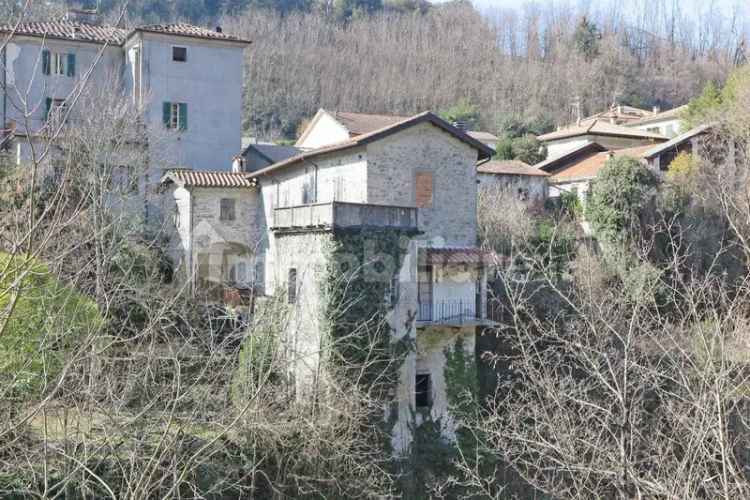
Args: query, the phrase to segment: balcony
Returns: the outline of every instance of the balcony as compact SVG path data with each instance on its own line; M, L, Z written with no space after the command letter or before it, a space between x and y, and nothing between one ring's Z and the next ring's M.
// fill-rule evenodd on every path
M329 203L310 204L291 207L276 208L273 213L272 230L290 232L315 230L328 231L338 229L352 229L377 227L398 229L413 232L418 230L417 208L410 207L363 204L333 201Z

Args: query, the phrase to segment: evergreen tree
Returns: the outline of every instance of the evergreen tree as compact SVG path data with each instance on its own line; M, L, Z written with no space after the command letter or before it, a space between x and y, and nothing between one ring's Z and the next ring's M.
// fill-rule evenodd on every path
M595 58L599 55L599 42L601 38L601 34L596 25L584 16L578 26L574 35L574 41L576 49L589 61Z

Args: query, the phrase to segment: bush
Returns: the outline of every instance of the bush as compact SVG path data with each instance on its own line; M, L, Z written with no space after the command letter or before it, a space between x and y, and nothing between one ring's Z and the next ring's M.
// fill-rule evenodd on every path
M640 231L640 217L643 210L652 199L657 183L655 176L635 159L624 156L609 159L595 180L592 184L586 208L586 214L598 237L612 241L626 239L633 235L633 231Z
M0 253L0 310L3 314L0 318L9 313L5 330L0 337L0 379L4 388L14 397L32 398L43 393L48 383L56 378L64 365L66 353L88 333L102 327L102 320L94 301L65 286L51 274L46 266L35 261L28 262L22 257ZM8 312L15 292L19 295L12 310Z

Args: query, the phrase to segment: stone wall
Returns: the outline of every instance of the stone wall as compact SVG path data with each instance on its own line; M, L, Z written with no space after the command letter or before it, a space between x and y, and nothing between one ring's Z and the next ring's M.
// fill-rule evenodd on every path
M418 173L432 173L433 186L432 207L419 208L419 229L424 232L423 238L431 241L434 246L475 246L477 242L476 221L477 191L476 150L449 134L428 123L423 123L368 145L367 150L368 165L367 172L367 203L415 207L416 201L415 180Z

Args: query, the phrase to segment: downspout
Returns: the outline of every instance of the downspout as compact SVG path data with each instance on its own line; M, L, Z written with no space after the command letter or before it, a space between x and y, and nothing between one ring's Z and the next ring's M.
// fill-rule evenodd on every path
M195 294L196 286L196 273L193 268L194 256L194 228L193 224L194 220L194 199L192 190L187 190L189 196L190 202L189 206L190 210L189 227L189 231L190 231L188 243L190 247L189 256L189 270L191 278L191 290L193 295Z

